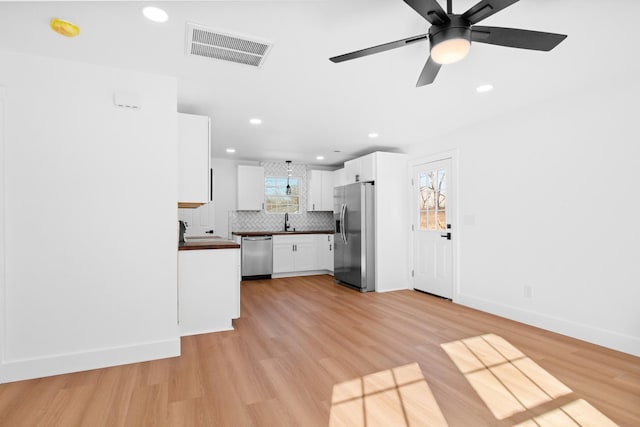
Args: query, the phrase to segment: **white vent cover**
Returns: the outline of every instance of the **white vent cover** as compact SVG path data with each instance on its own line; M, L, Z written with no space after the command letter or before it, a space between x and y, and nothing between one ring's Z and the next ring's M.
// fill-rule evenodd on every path
M257 67L261 67L265 58L272 46L270 42L257 39L251 39L244 36L224 32L208 28L197 24L187 23L187 30L186 51L187 55L192 55L228 61Z

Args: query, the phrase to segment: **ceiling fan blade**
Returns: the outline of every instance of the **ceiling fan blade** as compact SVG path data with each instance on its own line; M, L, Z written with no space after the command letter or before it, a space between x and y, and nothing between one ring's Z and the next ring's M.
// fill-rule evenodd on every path
M462 14L462 18L468 20L471 25L475 24L509 6L520 0L483 0L478 3Z
M369 55L393 49L407 45L415 42L427 40L428 35L426 34L416 36L372 47L329 58L332 62L337 63L358 58Z
M434 61L429 57L424 67L416 84L416 88L417 87L428 85L432 83L435 79L441 67L442 66Z
M471 41L516 48L544 51L549 51L554 48L567 37L567 35L518 29L495 27L473 26L471 29Z
M412 8L424 18L432 24L437 25L441 25L450 21L449 17L436 0L404 0L406 4Z

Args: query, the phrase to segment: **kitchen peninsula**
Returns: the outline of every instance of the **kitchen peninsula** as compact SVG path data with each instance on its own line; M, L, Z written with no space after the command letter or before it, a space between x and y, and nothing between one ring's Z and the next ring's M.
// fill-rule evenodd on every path
M220 237L212 237L202 241L189 241L178 245L179 303L179 327L181 336L191 335L221 331L233 329L232 320L240 316L240 244Z

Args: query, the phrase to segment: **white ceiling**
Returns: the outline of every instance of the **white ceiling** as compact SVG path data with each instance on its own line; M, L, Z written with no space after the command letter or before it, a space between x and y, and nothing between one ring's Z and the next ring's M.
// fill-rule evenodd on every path
M428 23L401 0L235 1L0 2L0 48L91 63L177 76L179 111L212 117L213 156L335 165L349 158L379 149L402 151L405 146L424 143L482 120L497 120L509 110L547 101L606 79L638 72L634 31L640 8L638 0L599 1L593 0L523 0L483 21L482 25L511 27L568 34L568 38L551 52L536 52L475 43L470 54L463 62L443 67L433 85L416 89L415 85L429 50L428 41L339 64L330 63L328 57L428 32ZM274 45L262 69L185 55L185 23L193 22L229 32L270 40ZM70 21L81 27L81 34L72 40L53 33L47 25L53 16ZM152 3L168 11L169 21L163 24L150 22L141 15L141 8ZM477 2L473 0L453 0L454 12L461 13ZM495 90L481 95L475 92L476 85L493 83ZM258 127L248 123L253 116L264 120ZM238 150L233 156L224 152L228 146ZM380 135L376 140L366 137L371 131ZM315 161L316 155L325 155L325 161Z

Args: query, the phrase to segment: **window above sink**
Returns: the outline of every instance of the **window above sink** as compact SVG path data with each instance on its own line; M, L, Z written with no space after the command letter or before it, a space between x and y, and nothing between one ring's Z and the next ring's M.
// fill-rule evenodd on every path
M265 176L265 213L300 213L300 186L299 184L301 180L297 177L287 177ZM289 185L291 190L287 195L287 185Z

